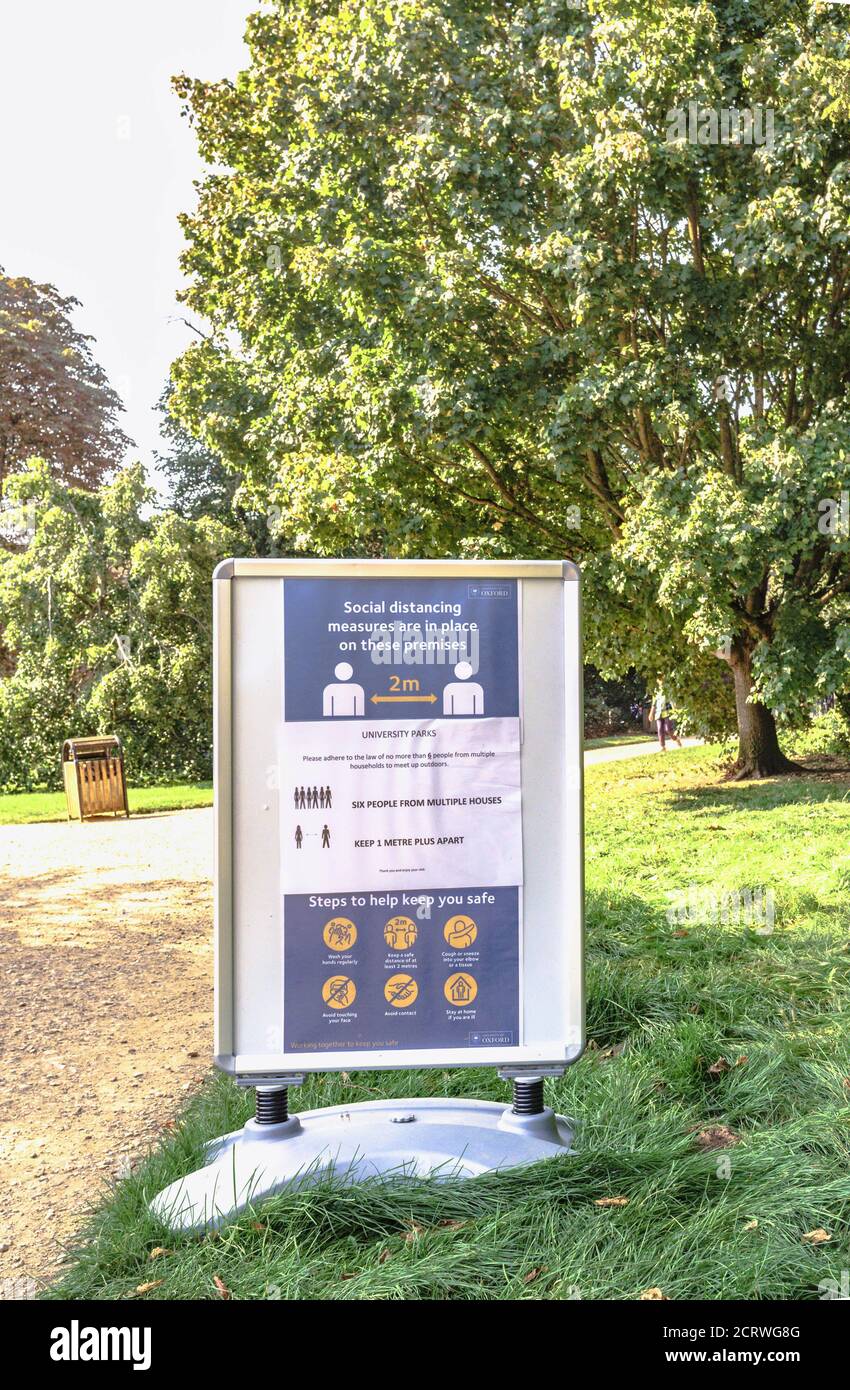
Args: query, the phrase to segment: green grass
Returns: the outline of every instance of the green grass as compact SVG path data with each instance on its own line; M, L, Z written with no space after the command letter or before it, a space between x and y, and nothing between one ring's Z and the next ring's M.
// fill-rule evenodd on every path
M212 805L212 782L130 789L128 795L131 814L142 814ZM33 823L65 820L67 816L65 792L0 793L0 825Z
M386 1182L349 1189L333 1184L277 1196L212 1236L173 1236L151 1217L144 1204L160 1187L201 1163L203 1141L241 1124L251 1101L220 1076L209 1079L171 1138L139 1170L106 1192L52 1297L189 1299L217 1297L214 1275L238 1298L331 1299L633 1299L655 1286L671 1298L816 1300L820 1284L850 1267L850 1043L848 1039L848 884L850 880L850 785L803 779L746 785L720 784L712 750L695 747L675 757L595 766L587 774L588 1053L561 1081L547 1083L547 1101L578 1120L577 1155L456 1184ZM395 1094L506 1096L493 1071L322 1075L292 1096L299 1109ZM775 896L774 931L759 935L756 922L668 919L672 892L715 895L768 887ZM695 1136L711 1125L727 1125L740 1140L734 1147L704 1153ZM825 1245L804 1243L803 1235L821 1226L831 1234ZM600 1197L628 1197L626 1206L599 1207Z

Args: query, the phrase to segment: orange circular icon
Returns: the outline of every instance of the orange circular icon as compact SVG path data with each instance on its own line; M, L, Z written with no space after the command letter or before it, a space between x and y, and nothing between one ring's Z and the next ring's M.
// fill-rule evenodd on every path
M414 944L417 938L418 930L416 923L408 917L398 916L390 919L386 922L384 929L384 937L387 947L391 950L399 951L410 949Z
M398 1009L408 1007L414 1003L418 996L418 983L408 974L399 973L392 976L385 982L384 991L386 1001Z
M478 988L476 980L466 972L451 974L446 981L444 987L444 995L449 1003L458 1007L463 1007L471 1005L477 996Z
M343 917L337 917L329 920L325 925L323 931L323 938L326 946L335 951L343 951L352 948L357 939L357 928L353 922Z
M444 926L444 937L449 946L455 949L464 949L470 947L476 939L478 934L477 924L471 917L462 914L451 917Z
M325 982L322 989L322 996L325 1004L336 1009L344 1009L353 1005L357 993L354 981L345 975L336 975L328 978Z

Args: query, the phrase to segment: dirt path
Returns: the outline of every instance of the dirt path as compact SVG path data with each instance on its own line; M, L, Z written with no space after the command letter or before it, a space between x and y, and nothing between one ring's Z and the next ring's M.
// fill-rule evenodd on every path
M0 827L0 1264L0 1297L22 1297L53 1273L101 1181L118 1175L143 1154L208 1068L212 1042L211 810L204 809L116 821Z

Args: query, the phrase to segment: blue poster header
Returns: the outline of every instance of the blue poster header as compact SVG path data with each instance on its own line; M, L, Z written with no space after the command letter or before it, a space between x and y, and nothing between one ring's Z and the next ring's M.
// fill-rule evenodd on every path
M519 709L518 591L516 579L471 582L465 579L284 579L284 715L287 722L361 718L398 720L452 717L518 717Z

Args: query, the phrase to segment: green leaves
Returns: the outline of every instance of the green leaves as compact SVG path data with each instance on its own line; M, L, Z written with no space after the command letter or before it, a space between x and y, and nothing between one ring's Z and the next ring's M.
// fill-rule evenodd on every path
M840 679L836 643L847 548L817 532L818 503L841 484L834 463L846 450L850 291L844 248L850 238L850 113L846 107L847 30L835 8L754 0L744 6L603 0L584 6L366 2L358 5L275 3L249 21L250 66L235 85L181 81L205 157L216 165L203 183L197 213L186 217L188 302L214 326L211 342L193 346L175 366L173 405L183 421L241 475L243 496L280 516L280 541L309 554L572 554L585 568L591 659L601 667L692 668L682 684L715 690L714 643L783 644L777 661L755 660L761 691L787 708L802 704L812 665L791 634L819 632L818 681ZM761 112L748 140L720 138L723 114ZM692 105L702 112L695 140L670 132Z

